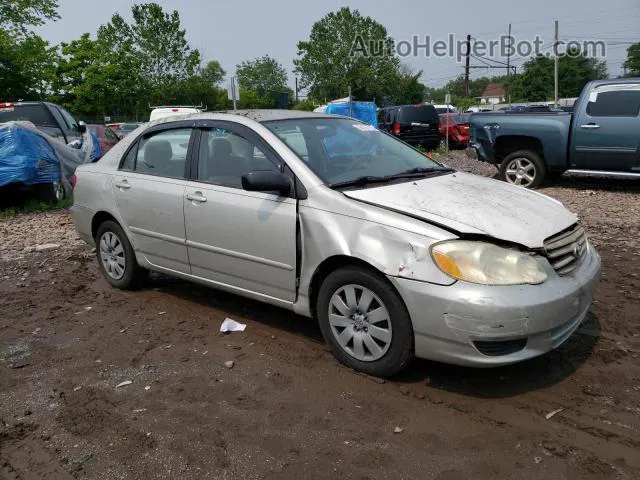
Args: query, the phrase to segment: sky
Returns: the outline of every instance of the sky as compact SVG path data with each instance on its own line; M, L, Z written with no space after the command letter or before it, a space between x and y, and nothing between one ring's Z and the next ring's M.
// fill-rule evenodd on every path
M166 11L177 10L191 46L199 50L204 61L219 60L229 76L234 73L238 63L268 54L280 62L288 72L290 87L294 85L293 60L297 55L297 42L308 39L312 24L328 13L344 6L359 10L362 15L371 17L385 26L389 34L398 42L417 35L421 43L426 34L433 40L446 40L451 33L459 40L471 33L473 41L498 39L512 23L512 35L518 40L533 40L538 34L545 43L541 46L548 51L553 37L554 20L559 20L559 39L564 40L605 40L607 44L607 65L610 76L621 75L628 42L640 42L640 2L636 0L537 0L529 2L510 0L479 1L463 0L440 2L420 0L391 1L287 0L252 1L246 0L223 1L213 0L156 0ZM52 44L75 39L87 31L94 37L98 27L108 21L116 11L127 20L131 20L131 4L143 2L129 0L59 0L61 20L41 26L37 32ZM431 87L439 87L463 72L463 65L454 58L427 58L422 49L416 57L408 57L401 60L417 71L423 70L421 81ZM504 69L471 69L471 77L505 74ZM515 56L509 60L518 68L527 59ZM471 58L471 65L499 64ZM494 56L497 61L507 61L504 57Z

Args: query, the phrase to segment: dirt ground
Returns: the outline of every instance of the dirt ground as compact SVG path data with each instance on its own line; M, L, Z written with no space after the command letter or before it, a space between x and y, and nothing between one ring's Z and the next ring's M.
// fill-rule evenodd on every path
M603 278L587 320L563 346L546 356L507 368L476 370L417 360L399 377L385 381L360 375L338 364L326 349L315 323L282 310L225 293L164 277L153 277L141 292L125 292L110 288L100 274L90 247L77 240L67 211L25 215L0 221L0 479L263 479L316 478L551 479L640 478L640 184L631 182L563 179L539 191L559 199L580 216L603 258ZM217 330L226 316L247 324L246 332L222 335ZM458 155L447 160L457 168L475 170L478 166ZM54 243L40 252L33 246ZM478 173L492 175L491 168Z

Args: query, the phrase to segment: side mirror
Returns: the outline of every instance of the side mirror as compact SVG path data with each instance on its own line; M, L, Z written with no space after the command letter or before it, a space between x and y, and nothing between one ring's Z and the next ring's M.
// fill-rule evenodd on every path
M86 123L83 121L79 121L78 124L78 129L81 134L82 134L86 133L87 129Z
M290 179L282 173L270 171L253 171L246 174L243 174L241 180L243 189L249 191L271 192L276 191L283 195L288 195L290 192L292 187Z

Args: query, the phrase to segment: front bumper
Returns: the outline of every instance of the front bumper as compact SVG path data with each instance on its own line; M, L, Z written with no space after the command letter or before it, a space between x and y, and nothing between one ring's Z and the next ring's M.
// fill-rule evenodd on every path
M570 275L561 278L544 259L549 279L540 285L494 286L480 285L459 281L449 286L442 286L396 277L389 277L404 300L412 320L415 339L415 355L421 358L468 366L487 367L511 364L541 355L561 345L579 326L585 318L594 295L600 274L600 258L594 247L590 246L579 267ZM516 351L510 351L507 347L504 354L500 354L500 346L511 346L511 350L515 344ZM490 355L481 345L490 345Z

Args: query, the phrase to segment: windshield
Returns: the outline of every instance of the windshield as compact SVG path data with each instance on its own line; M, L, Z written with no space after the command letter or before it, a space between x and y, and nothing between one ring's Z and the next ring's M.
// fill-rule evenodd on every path
M362 177L387 177L400 174L409 170L419 169L448 171L448 169L433 161L420 152L373 127L355 120L339 118L304 118L264 122L264 125L284 142L328 185L353 181Z

